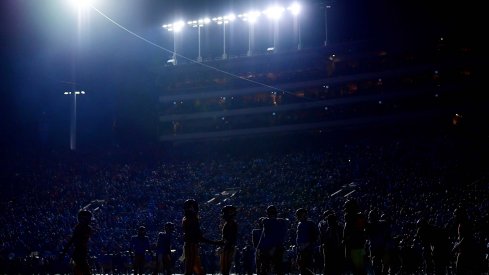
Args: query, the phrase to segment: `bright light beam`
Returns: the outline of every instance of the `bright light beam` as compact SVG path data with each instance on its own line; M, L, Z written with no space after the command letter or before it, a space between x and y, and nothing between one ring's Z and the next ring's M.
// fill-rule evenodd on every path
M83 11L87 10L92 6L93 2L93 0L70 0L70 4L76 9L79 11Z
M263 12L271 19L278 20L282 15L282 14L285 10L285 8L281 6L272 6L268 8Z
M260 15L260 12L254 11L248 13L248 20L251 24L255 23Z
M235 14L231 13L223 17L225 19L223 20L234 21L236 18Z
M261 13L257 11L251 11L243 14L239 14L238 17L242 19L241 20L248 22L248 23L252 24L256 22Z
M301 11L301 7L299 3L295 2L291 4L287 9L295 16L297 16Z
M178 21L174 23L173 26L173 31L176 32L180 32L183 28L185 25L186 24L182 21Z

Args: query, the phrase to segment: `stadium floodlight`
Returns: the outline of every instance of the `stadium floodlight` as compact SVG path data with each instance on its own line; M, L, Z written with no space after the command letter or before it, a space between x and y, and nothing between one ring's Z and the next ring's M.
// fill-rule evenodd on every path
M254 41L254 25L256 22L261 13L257 11L251 11L246 13L237 15L239 16L237 17L246 22L248 22L249 33L248 38L248 49L247 56L252 56L253 47Z
M168 24L162 25L162 27L171 32L173 32L173 40L174 44L173 51L172 59L171 59L167 61L169 63L173 63L173 65L177 65L177 55L176 51L177 49L177 45L176 41L177 41L176 37L177 33L181 32L182 31L184 26L185 26L185 22L181 20L180 20L170 24Z
M86 10L92 6L93 2L93 0L69 0L70 4L79 11Z
M295 2L291 4L287 9L288 10L295 16L299 15L301 11L301 5L299 3Z
M256 22L258 18L261 14L259 11L252 11L248 13L248 20L250 23L254 23Z
M230 22L235 20L236 18L235 14L231 13L223 17L225 21L226 21Z
M62 94L67 95L73 95L73 99L71 116L70 123L70 149L73 151L77 150L76 149L76 139L77 119L77 96L81 95L85 95L85 91L69 91Z
M302 49L301 36L301 28L299 19L299 15L301 11L301 7L299 3L295 2L294 2L287 8L294 16L294 27L296 31L297 35L297 39L298 43L297 45L297 49L300 50Z
M324 46L327 46L328 42L328 19L327 21L328 15L328 9L332 8L331 7L331 5L327 4L325 4L324 11L325 28L325 35Z
M278 36L279 32L278 30L279 26L278 22L282 15L285 10L285 8L281 6L271 6L264 11L264 13L269 19L273 20L274 25L273 30L273 51L277 53L278 45Z
M182 31L182 30L185 25L185 23L184 22L180 20L180 21L175 22L173 25L173 32L178 32Z
M268 18L276 20L280 19L282 15L285 10L285 8L281 6L270 6L272 7L268 7L264 12L264 13Z
M198 30L198 53L197 62L202 62L201 49L201 27L203 27L211 22L211 19L207 18L203 18L205 19L201 19L189 21L188 20L187 24L194 28L197 28Z
M213 21L219 25L222 25L223 27L223 52L222 59L227 59L228 56L226 52L226 24L227 24L235 20L236 18L235 14L231 13L230 14L223 16L216 17L212 18L212 22Z

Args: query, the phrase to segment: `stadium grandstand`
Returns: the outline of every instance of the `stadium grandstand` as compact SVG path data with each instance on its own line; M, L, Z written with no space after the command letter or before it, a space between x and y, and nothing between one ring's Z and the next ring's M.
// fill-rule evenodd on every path
M460 106L453 105L471 97L477 97L475 74L478 66L472 49L445 44L442 39L431 44L405 47L380 45L372 42L354 42L326 47L320 47L225 60L209 61L204 64L220 69L212 70L198 63L182 64L175 66L164 66L158 73L158 84L161 88L159 114L160 141L199 139L304 131L312 133L337 128L377 124L393 124L413 121L420 122L453 115ZM230 73L224 75L221 70Z

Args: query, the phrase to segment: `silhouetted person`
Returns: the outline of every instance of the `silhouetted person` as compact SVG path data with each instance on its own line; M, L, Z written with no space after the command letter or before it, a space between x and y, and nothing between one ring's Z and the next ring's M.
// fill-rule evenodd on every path
M202 233L200 228L200 224L198 214L198 204L194 199L189 199L184 202L184 216L182 220L183 235L184 243L184 263L185 271L184 271L186 275L194 273L198 275L205 274L201 262L199 246L199 242L204 242L218 245L222 243L221 242L209 240L205 238Z
M150 246L149 238L146 235L146 229L144 226L140 226L137 231L137 235L132 235L130 243L130 250L133 255L133 262L134 274L143 274L146 262L146 251L149 250Z
M238 227L235 219L236 213L236 207L229 205L225 205L222 210L222 218L224 219L225 223L222 229L222 238L223 246L220 252L220 260L221 274L225 275L229 274L236 251L236 247L238 235Z
M367 221L364 215L360 212L356 201L352 200L348 200L344 205L345 223L343 234L343 236L345 247L345 257L348 264L354 274L366 274L366 263L365 265L366 252L365 248L366 242L366 234L365 230Z
M258 251L261 264L258 273L259 275L266 274L272 271L272 266L276 274L280 275L284 273L282 265L283 257L285 249L284 247L287 233L287 225L285 220L277 217L278 214L275 206L271 205L266 209L267 217L262 220L262 232L258 246Z
M91 274L90 269L88 262L88 245L92 229L90 225L90 222L92 218L92 213L87 210L80 210L78 213L78 223L75 227L72 236L68 242L65 246L61 256L64 256L68 250L73 244L74 250L72 254L72 258L74 263L74 274Z
M172 274L173 265L173 261L171 253L172 244L174 228L174 224L170 222L167 222L164 227L164 232L159 232L156 247L156 261L154 274L158 274L161 270L166 275Z
M343 271L344 265L344 250L342 238L343 233L342 228L338 222L337 217L334 213L330 212L331 213L327 217L327 228L322 236L323 240L322 248L324 259L324 274L331 275L335 275L339 274Z
M318 232L317 227L315 223L308 219L307 214L307 210L303 208L299 208L296 212L296 216L298 223L296 233L297 257L297 263L299 270L301 274L314 274L314 250L316 247L316 241L318 237Z
M423 219L419 219L417 223L417 235L419 238L422 245L423 251L423 255L425 260L427 272L428 271L432 265L435 274L446 274L449 261L450 251L448 235L445 229L441 228L431 225Z
M377 210L370 210L368 217L368 222L366 230L368 241L369 239L369 246L370 258L373 269L376 275L379 274L388 274L389 264L387 261L388 257L388 245L392 243L390 230L389 226L385 220L381 220L379 214Z

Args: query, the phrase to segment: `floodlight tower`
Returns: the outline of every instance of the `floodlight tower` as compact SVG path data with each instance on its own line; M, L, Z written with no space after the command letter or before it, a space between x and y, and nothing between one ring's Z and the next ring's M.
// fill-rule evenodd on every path
M211 20L215 22L219 25L222 25L223 27L223 52L222 59L227 59L228 57L227 53L226 52L226 25L231 22L235 20L236 16L234 14L230 14L225 16L220 17L216 17Z
M264 14L265 13L269 19L273 20L274 27L273 28L273 48L270 50L273 52L277 52L278 41L278 37L279 33L278 30L279 26L278 22L282 15L282 14L285 10L285 8L281 6L272 6L265 10Z
M172 24L166 24L162 26L164 28L171 32L173 32L173 41L174 43L173 48L173 52L172 59L167 61L170 63L173 63L173 65L177 65L177 38L176 40L177 33L181 32L181 31L185 25L186 24L182 21L178 21Z
M325 29L325 35L324 46L327 46L328 44L328 22L327 18L328 14L328 9L332 8L331 7L331 5L327 3L325 3L324 11Z
M294 26L297 32L297 38L298 42L297 46L297 50L301 50L302 49L301 34L301 28L300 24L299 15L301 11L301 7L299 3L295 2L294 2L287 8L292 14L294 17Z
M206 19L201 19L190 21L189 21L186 23L194 28L198 28L198 53L197 62L202 62L201 49L201 27L203 27L205 25L210 23L212 21L208 18L204 18Z
M73 96L73 100L71 116L70 123L70 150L75 151L76 149L76 144L77 138L76 140L77 122L77 96L80 95L85 95L85 91L68 91L63 93L65 94L63 95L71 95Z
M250 12L238 15L242 20L248 23L249 34L248 35L248 49L247 56L252 56L253 52L254 40L254 27L258 17L260 16L260 12L256 11L250 11Z

